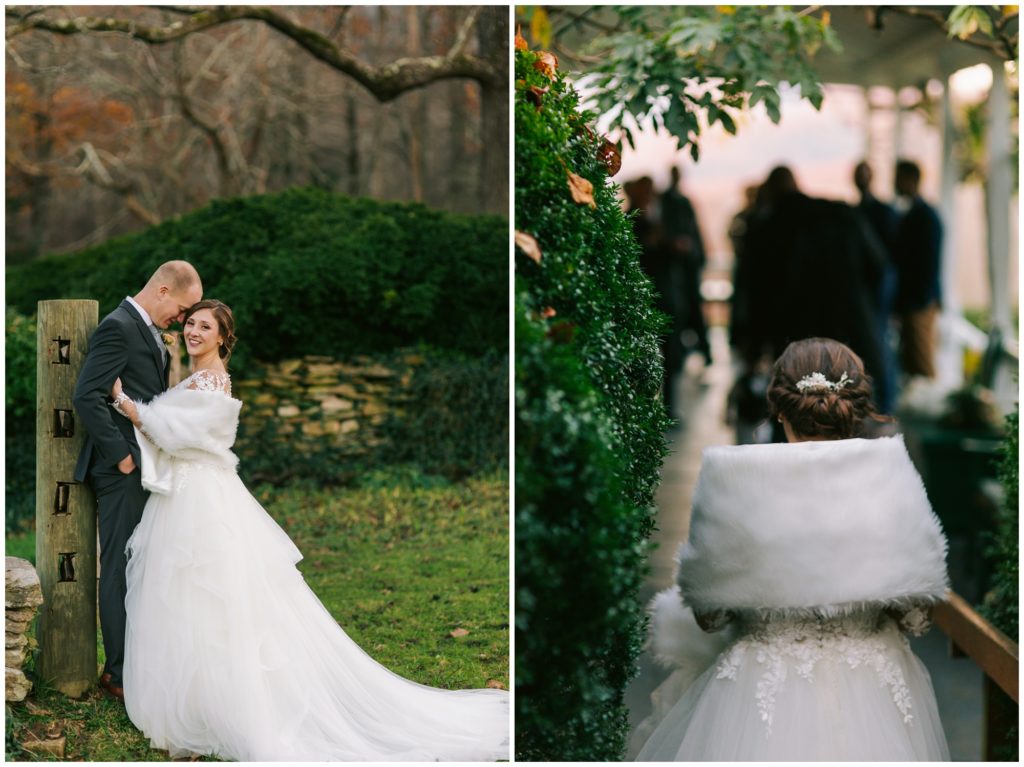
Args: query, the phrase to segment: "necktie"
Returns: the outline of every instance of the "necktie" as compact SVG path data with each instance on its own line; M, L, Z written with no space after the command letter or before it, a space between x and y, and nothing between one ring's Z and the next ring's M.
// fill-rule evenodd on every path
M154 337L161 352L161 357L164 368L166 368L168 353L163 340L160 330L155 325L151 324L148 327Z

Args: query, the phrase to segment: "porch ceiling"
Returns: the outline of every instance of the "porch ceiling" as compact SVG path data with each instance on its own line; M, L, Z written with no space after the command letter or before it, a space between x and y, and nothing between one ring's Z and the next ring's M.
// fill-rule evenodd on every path
M919 86L931 79L945 80L945 76L957 70L981 63L994 63L998 61L994 54L963 41L949 39L944 31L931 19L911 16L879 6L826 6L816 14L827 10L831 15L831 23L844 47L840 54L822 50L812 62L824 82L893 87ZM947 15L952 6L918 6Z

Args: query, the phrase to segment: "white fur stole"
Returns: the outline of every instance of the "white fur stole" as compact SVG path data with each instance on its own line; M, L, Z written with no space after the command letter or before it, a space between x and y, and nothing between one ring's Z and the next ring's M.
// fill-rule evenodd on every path
M870 606L901 606L942 601L948 587L945 537L928 501L921 479L911 462L901 435L870 440L861 439L707 448L694 495L689 539L679 552L678 580L686 603L700 612L716 609L809 610L825 614Z
M173 483L173 458L181 459L233 468L237 466L238 460L230 448L234 444L242 402L221 392L196 390L181 387L171 389L159 395L148 403L137 405L142 428L136 428L136 435L142 456L142 484L148 491L169 494Z

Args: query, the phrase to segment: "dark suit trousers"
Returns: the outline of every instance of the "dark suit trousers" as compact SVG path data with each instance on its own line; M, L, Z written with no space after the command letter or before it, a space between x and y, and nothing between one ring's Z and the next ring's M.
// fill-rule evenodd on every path
M100 547L99 612L106 661L104 671L111 674L114 685L123 686L123 672L126 622L125 598L126 594L126 544L142 517L142 513L149 494L141 485L141 471L137 468L129 475L122 474L116 467L100 468L93 466L89 477L97 500Z

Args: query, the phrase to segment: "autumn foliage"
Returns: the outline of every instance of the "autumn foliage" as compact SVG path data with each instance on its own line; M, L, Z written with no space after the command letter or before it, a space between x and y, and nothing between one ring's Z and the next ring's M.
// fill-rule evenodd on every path
M531 52L516 39L515 121L516 373L516 757L532 761L601 761L622 759L628 722L622 694L633 674L643 638L643 616L637 593L643 577L645 542L652 525L651 511L664 445L665 420L658 395L662 375L658 336L664 318L655 310L651 285L638 265L639 248L608 176L618 171L618 149L587 126L592 116L579 113L579 97L558 71L556 58L549 54Z

